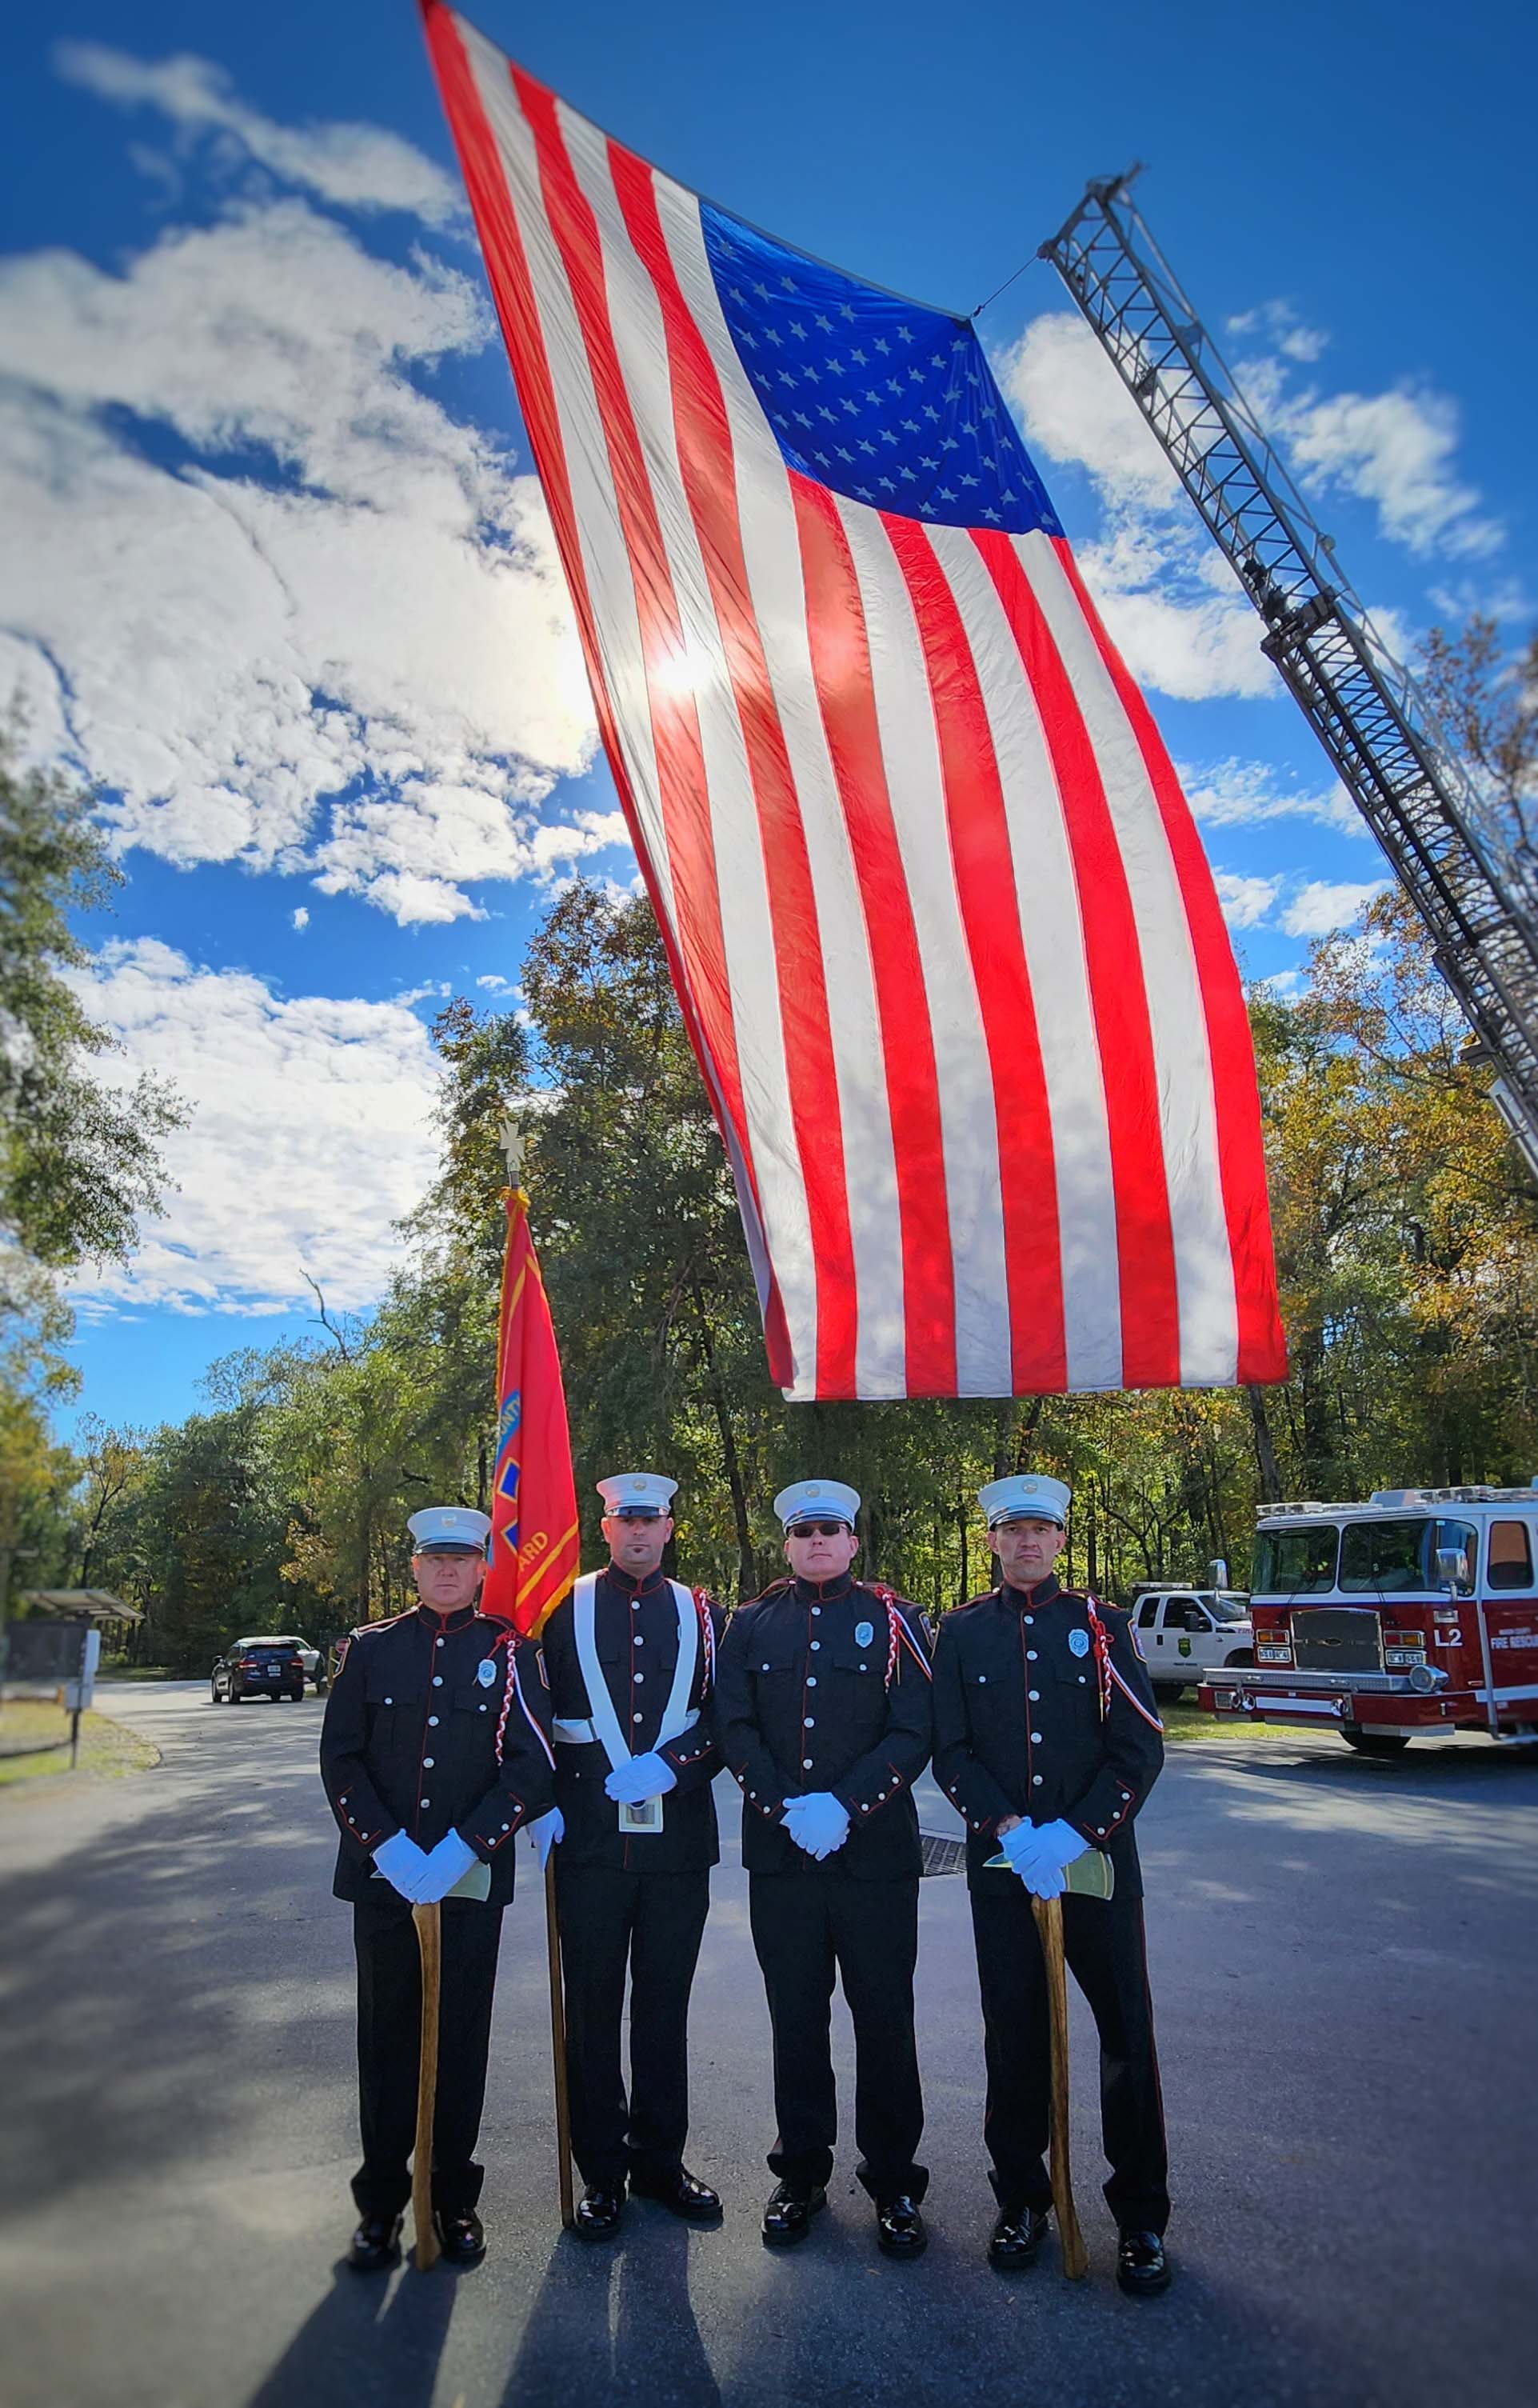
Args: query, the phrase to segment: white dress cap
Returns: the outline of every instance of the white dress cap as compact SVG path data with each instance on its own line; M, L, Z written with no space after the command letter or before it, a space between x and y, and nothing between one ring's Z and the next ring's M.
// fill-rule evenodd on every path
M987 1484L977 1494L990 1530L1004 1523L1028 1519L1047 1520L1064 1527L1072 1492L1065 1483L1046 1475L1018 1474Z
M610 1475L595 1484L608 1513L655 1517L669 1513L677 1484L664 1476L650 1472L633 1472L620 1475Z
M407 1525L417 1554L442 1552L473 1552L484 1555L491 1525L489 1516L477 1511L461 1507L440 1506L424 1508L408 1518Z
M862 1501L859 1493L845 1484L829 1480L809 1480L789 1485L775 1497L774 1508L787 1532L798 1522L827 1519L840 1520L854 1527Z

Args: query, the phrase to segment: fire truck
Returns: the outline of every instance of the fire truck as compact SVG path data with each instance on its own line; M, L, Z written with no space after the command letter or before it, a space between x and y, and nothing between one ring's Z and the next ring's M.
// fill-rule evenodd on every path
M1262 1507L1258 1516L1251 1593L1254 1666L1213 1671L1199 1686L1200 1703L1220 1718L1337 1729L1347 1743L1364 1755L1397 1755L1415 1738L1469 1729L1506 1743L1538 1740L1538 1486L1519 1488L1475 1485L1377 1491L1364 1502L1294 1501Z

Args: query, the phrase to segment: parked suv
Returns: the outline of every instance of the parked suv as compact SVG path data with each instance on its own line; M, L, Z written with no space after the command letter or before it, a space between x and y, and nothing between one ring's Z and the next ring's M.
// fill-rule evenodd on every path
M294 1638L253 1636L238 1639L226 1655L216 1661L211 1673L211 1703L238 1703L251 1696L286 1697L297 1702L303 1697L306 1674L301 1642Z
M1177 1700L1188 1683L1200 1681L1216 1668L1254 1665L1253 1634L1246 1593L1217 1589L1189 1589L1161 1584L1139 1584L1131 1608L1137 1642L1147 1664L1156 1696L1170 1702Z

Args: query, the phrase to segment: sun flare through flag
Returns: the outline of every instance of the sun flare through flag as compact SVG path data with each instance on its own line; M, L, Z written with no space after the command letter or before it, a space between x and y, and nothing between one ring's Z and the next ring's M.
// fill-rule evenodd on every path
M791 1399L1016 1394L1275 1381L1285 1376L1253 1060L1243 996L1208 865L1149 710L1105 635L970 321L886 293L783 245L675 183L569 108L437 0L423 0L429 41L575 607L604 740L734 1176L775 1379Z
M516 1188L506 1197L507 1228L499 1321L496 1445L492 1474L491 1558L480 1599L482 1612L511 1623L523 1637L534 1636L569 1590L579 1570L579 1535L563 1383L553 1326L527 1220L527 1197Z

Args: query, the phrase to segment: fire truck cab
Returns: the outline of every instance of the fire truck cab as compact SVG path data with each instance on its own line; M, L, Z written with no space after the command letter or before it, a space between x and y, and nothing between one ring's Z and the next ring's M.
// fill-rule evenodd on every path
M1200 1703L1218 1717L1332 1727L1360 1753L1398 1754L1415 1737L1467 1728L1507 1742L1538 1739L1538 1488L1476 1486L1376 1491L1365 1503L1299 1501L1262 1507L1258 1516L1250 1600L1255 1666L1212 1672L1199 1687Z

